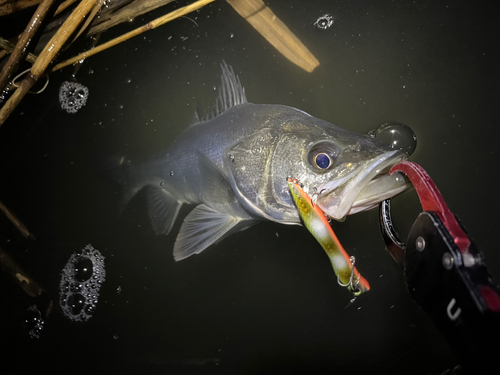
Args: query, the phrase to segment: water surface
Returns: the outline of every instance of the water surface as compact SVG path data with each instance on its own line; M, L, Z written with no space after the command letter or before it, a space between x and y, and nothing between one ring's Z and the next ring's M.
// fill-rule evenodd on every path
M500 260L496 238L499 206L494 178L499 166L496 65L493 56L493 11L487 7L475 7L463 1L271 1L266 2L321 62L313 73L306 73L281 56L225 2L217 2L188 17L177 20L87 60L75 78L90 89L87 105L73 115L62 111L57 101L60 83L71 78L72 67L51 75L50 87L40 96L29 95L0 131L0 198L22 219L38 239L31 243L22 238L4 217L0 217L0 244L56 299L60 272L72 254L90 243L104 255L107 275L94 316L88 322L73 322L56 310L46 321L40 340L31 340L22 326L23 313L33 302L2 274L0 319L4 364L7 370L51 368L54 372L88 370L99 373L110 370L182 373L255 373L259 371L301 373L439 374L458 363L446 343L406 291L403 274L385 250L378 228L377 210L353 216L333 227L348 252L356 256L356 265L372 288L346 308L351 295L339 287L326 255L305 228L263 223L230 237L198 255L175 264L171 252L180 221L169 236L156 236L149 223L144 197L139 195L120 216L118 187L103 168L113 156L128 155L143 159L164 149L191 122L196 105L210 106L215 97L223 58L239 74L250 102L292 105L345 128L365 133L388 121L408 124L418 136L418 147L410 159L424 166L486 257L491 273L500 278ZM404 234L420 210L413 192L393 200L395 222ZM103 34L104 41L147 22L182 4L174 4ZM332 27L322 30L312 25L324 13L335 17ZM66 57L77 53L70 49Z

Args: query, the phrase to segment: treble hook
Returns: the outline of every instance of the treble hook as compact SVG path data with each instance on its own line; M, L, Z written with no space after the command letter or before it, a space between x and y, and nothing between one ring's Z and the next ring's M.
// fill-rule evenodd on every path
M316 185L315 187L314 185L313 190L314 190L312 194L311 195L311 199L314 195L315 196L319 197L326 189L321 189L318 193Z
M354 273L355 257L351 255L350 260L352 265L351 266L351 274L348 283L344 284L340 281L340 278L338 274L337 278L338 284L343 287L345 287L350 288L353 293L355 294L361 290L357 288L360 282L360 277L355 280L354 279Z
M287 179L288 182L292 182L293 184L297 184L302 187L302 185L298 179L294 177L290 176ZM313 208L314 206L315 208L315 204L313 200L313 196L317 194L316 193L315 191L310 197L310 202ZM313 188L316 190L316 187Z

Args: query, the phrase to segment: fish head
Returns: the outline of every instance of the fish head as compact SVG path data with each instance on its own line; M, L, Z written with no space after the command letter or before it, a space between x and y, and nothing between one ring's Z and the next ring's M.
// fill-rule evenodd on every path
M261 217L282 223L295 224L301 222L287 184L287 177L297 178L304 190L323 211L327 215L336 220L341 220L347 215L368 210L378 205L378 203L405 190L408 186L404 177L398 174L392 175L388 173L391 167L406 158L406 154L368 135L361 134L338 127L294 108L283 106L271 106L267 113L261 114L259 120L263 125L251 136L233 146L228 153L229 172L238 198L248 210Z
M399 174L389 175L389 171L392 166L407 158L406 154L368 135L361 134L338 127L328 122L311 116L302 112L303 116L297 116L293 121L282 125L279 140L276 145L271 166L275 187L275 193L279 202L286 204L287 200L282 180L286 173L290 176L298 179L304 190L322 210L326 214L335 220L341 220L347 215L368 210L377 206L379 202L392 197L406 189L408 185L403 176Z

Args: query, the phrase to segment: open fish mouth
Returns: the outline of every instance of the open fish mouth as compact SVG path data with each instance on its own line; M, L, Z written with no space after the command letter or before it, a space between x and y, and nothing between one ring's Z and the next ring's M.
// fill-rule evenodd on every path
M316 204L329 216L337 220L341 220L347 215L369 210L375 207L382 201L392 197L406 190L409 186L403 175L396 173L389 176L389 171L392 166L407 158L406 154L399 151L389 151L363 163L353 172L341 180L330 181L321 185L317 189L321 192L316 199Z

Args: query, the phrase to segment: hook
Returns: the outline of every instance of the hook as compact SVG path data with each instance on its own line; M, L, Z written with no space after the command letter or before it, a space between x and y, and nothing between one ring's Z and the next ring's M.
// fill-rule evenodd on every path
M358 288L360 281L360 277L358 277L355 281L354 278L354 271L355 257L351 255L350 259L351 263L351 274L348 283L344 284L340 281L340 278L337 274L337 279L338 283L340 286L349 288L354 294L360 292L360 288L359 290Z

